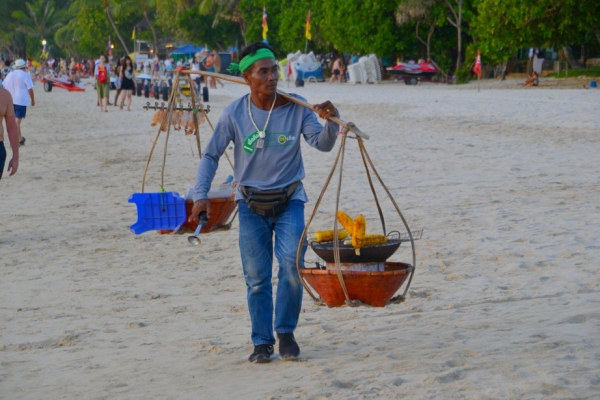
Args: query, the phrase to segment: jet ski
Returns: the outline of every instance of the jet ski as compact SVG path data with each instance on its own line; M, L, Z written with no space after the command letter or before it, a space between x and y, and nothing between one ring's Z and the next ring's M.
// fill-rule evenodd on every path
M393 67L388 67L387 70L388 74L396 76L404 79L405 83L409 85L416 85L418 82L420 77L432 77L438 73L439 71L435 64L429 61L423 61L419 63L407 63L399 62Z

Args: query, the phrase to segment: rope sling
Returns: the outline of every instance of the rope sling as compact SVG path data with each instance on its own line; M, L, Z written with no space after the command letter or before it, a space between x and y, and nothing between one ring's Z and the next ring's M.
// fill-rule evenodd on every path
M304 243L310 226L316 214L339 163L339 175L336 196L335 215L338 214L341 189L342 185L344 158L347 139L356 139L366 173L370 188L376 204L384 234L386 236L386 231L385 220L373 182L369 168L370 167L392 203L402 221L410 239L411 245L413 266L407 284L403 293L390 299L387 304L396 304L404 302L413 277L416 263L416 252L412 233L402 213L393 197L377 171L364 145L363 139L359 136L347 136L348 130L342 127L341 135L342 133L341 143L334 162L326 181L313 210L310 216L300 239L300 243ZM345 297L345 305L352 307L365 306L370 306L356 299L351 299L348 292L341 267L339 250L338 235L338 220L334 217L334 238L333 242L335 266L337 276ZM296 259L296 267L303 286L308 293L317 305L325 305L322 299L317 298L305 280L301 270L301 256L304 245L298 247Z

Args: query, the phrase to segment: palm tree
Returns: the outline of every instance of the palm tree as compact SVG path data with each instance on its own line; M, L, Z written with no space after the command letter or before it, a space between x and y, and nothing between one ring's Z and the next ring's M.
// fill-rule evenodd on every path
M35 37L41 40L44 40L51 37L54 32L63 25L63 13L60 11L56 11L52 0L33 0L35 1L26 3L27 13L19 10L13 12L12 17L18 21L17 30L29 36Z

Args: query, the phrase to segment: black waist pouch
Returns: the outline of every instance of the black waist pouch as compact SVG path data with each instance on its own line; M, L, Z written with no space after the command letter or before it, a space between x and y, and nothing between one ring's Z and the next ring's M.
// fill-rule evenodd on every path
M273 217L282 213L285 209L291 197L299 185L300 181L293 183L286 188L273 190L262 190L252 187L240 185L240 189L249 208L252 212L265 217Z

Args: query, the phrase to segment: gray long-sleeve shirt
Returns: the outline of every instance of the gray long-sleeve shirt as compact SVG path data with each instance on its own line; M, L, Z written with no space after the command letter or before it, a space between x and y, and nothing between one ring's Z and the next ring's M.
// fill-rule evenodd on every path
M258 136L248 114L249 94L236 100L225 109L216 125L214 133L206 147L198 167L194 197L194 201L208 198L207 194L217 169L219 160L230 142L234 142L234 178L242 185L254 187L263 190L271 190L283 188L304 178L305 174L301 153L300 140L302 134L309 145L321 151L330 151L334 147L339 126L334 123L327 121L324 127L318 122L314 112L290 102L273 110L266 132L263 148L257 148ZM269 112L258 108L251 103L251 110L254 121L259 129L264 128ZM308 198L301 184L291 198L307 202ZM236 196L236 201L244 198L238 189ZM304 101L301 96L291 95Z

